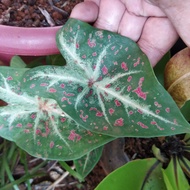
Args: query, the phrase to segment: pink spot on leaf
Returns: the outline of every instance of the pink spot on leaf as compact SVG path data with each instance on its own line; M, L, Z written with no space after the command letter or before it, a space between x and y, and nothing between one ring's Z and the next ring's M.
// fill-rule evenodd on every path
M70 93L66 93L64 90L63 94L66 96L70 96L68 97L73 96L76 94Z
M120 91L120 87L116 87L115 91L116 89L116 91Z
M45 87L43 86L48 86L48 84L46 83L41 83L40 86Z
M106 88L110 88L111 86L111 84L108 84L104 87Z
M106 127L105 125L103 128L104 131L107 131L108 129L107 125Z
M111 115L116 111L112 108L109 109L109 114Z
M67 101L68 104L72 104L69 100L68 98L64 97L61 99L62 102Z
M121 104L118 100L116 100L114 101L116 106L118 107L122 105Z
M156 112L156 114L159 114L160 112L161 111L157 109Z
M140 85L134 90L132 91L135 92L137 95L139 97L145 100L146 100L147 96L147 92L143 92L142 89L142 84L144 80L144 77L140 78L138 85Z
M25 129L24 132L25 133L27 134L31 132L30 131L29 129Z
M65 88L65 84L61 84L60 86L61 88Z
M164 128L162 128L156 123L158 122L152 121L151 120L151 124L156 126L160 131L164 130Z
M120 118L116 120L114 124L114 126L123 126L124 125L123 120L123 118Z
M40 129L36 129L36 133L35 131L36 135L41 134L41 130Z
M79 43L76 43L76 49L79 49L80 45L79 47Z
M93 51L92 56L97 56L97 54L98 53L94 52Z
M134 62L134 67L138 66L140 63L140 59L139 57L135 63Z
M129 111L129 115L132 115L134 113L131 109L131 111Z
M116 50L114 53L114 55L117 55L119 51L120 50Z
M106 66L105 65L102 69L103 74L106 75L108 72L108 70Z
M62 123L66 121L66 118L62 118L60 119Z
M166 108L165 111L168 113L170 113L170 108Z
M115 46L113 46L112 45L111 50L114 50L115 48Z
M12 76L8 76L10 77L7 77L8 82L9 81L13 80Z
M91 47L92 48L96 46L95 40L88 39L88 42L87 42L90 48Z
M30 128L34 126L30 123L28 123L27 126L28 127Z
M163 106L157 102L154 102L154 105L159 108Z
M32 114L30 117L33 119L37 118L36 117L36 114Z
M78 142L79 141L80 141L82 137L78 134L74 131L76 130L72 130L71 129L70 134L68 137L69 140Z
M53 88L49 88L51 89L47 90L51 93L53 93L57 92L57 90Z
M141 114L143 114L143 112L142 111L138 109L137 111Z
M141 122L137 122L138 125L143 128L148 129L148 126L147 126Z
M82 55L82 58L85 59L86 59L86 55Z
M127 80L129 82L132 80L132 76L129 76Z
M128 68L126 63L124 62L121 63L121 68L125 70L123 71L128 71Z
M130 84L127 88L127 91L130 92L132 88Z
M83 110L80 110L81 114L80 113L80 117L85 123L88 117L88 115L84 115L86 116L82 115L84 114Z
M103 113L98 111L96 114L97 117L102 117L103 115Z
M30 87L31 89L35 87L35 84L31 84Z
M54 147L54 142L52 140L49 145L51 149L52 148Z
M21 128L23 126L21 125L23 124L19 123L18 122L17 127Z
M91 110L96 111L96 116L98 117L102 117L103 115L104 114L96 109L98 108L92 107L88 110L91 111L93 111Z

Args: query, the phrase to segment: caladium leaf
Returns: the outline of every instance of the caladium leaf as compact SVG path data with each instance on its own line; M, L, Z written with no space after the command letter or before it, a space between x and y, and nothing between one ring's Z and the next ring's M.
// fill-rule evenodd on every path
M31 154L37 157L41 157L51 159L64 160L77 159L92 150L108 142L114 138L111 137L95 134L81 127L68 115L61 109L55 100L41 97L39 96L31 96L21 90L20 82L18 79L20 76L15 68L2 67L0 77L0 99L2 99L8 103L8 105L0 108L0 136L15 142L22 148Z
M58 47L68 63L65 67L40 67L26 73L23 85L27 92L33 95L37 93L47 98L52 98L56 99L60 106L67 114L72 116L78 124L89 130L94 132L117 137L128 136L132 136L145 137L167 135L189 132L189 125L181 114L178 108L170 96L158 82L153 73L152 69L146 56L133 41L129 39L111 32L100 30L80 21L71 18L57 34ZM33 89L28 88L33 85Z
M74 115L75 121L87 129L99 133L115 136L138 136L145 137L167 135L189 132L189 125L185 120L170 96L158 82L153 73L152 69L146 56L133 41L127 38L108 31L104 31L94 28L86 23L71 18L57 34L57 41L58 47L68 63L65 68L57 68L54 72L45 68L32 74L30 83L35 83L35 80L41 80L42 83L48 80L48 85L44 89L44 93L53 89L57 89L61 85L65 87L59 100L59 104L62 105L64 101L68 101L64 105L64 110L70 114ZM44 79L45 74L48 76Z
M100 147L96 149L95 149L82 157L76 160L74 160L75 168L76 166L76 171L84 178L89 174L100 159L101 155L102 155L103 147L104 146Z
M188 133L190 129L188 124L180 113L173 100L157 81L147 58L133 41L117 34L96 29L89 25L80 21L71 18L64 27L57 33L58 46L67 61L67 66L42 66L22 71L18 68L17 70L2 69L0 76L0 98L9 104L0 108L0 135L10 140L14 141L32 155L45 158L63 160L76 159L86 154L90 151L112 140L116 137L129 136L146 137L177 134L178 133Z

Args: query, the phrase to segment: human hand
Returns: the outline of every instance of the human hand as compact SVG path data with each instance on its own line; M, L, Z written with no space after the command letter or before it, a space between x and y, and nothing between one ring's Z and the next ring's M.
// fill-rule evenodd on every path
M154 2L143 0L84 0L84 2L76 6L71 13L71 17L82 20L82 21L94 23L94 26L98 28L116 32L124 36L126 36L137 42L139 46L142 50L148 57L153 67L173 45L177 39L178 36L173 26L170 21L166 16L166 14L162 9L157 6L158 0Z

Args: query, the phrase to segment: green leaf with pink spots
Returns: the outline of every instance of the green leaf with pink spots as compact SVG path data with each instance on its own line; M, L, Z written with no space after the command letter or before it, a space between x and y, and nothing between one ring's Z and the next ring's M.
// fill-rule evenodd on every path
M19 73L17 68L1 67L0 80L0 99L3 99L9 105L0 107L0 135L6 139L16 142L16 144L34 156L51 159L64 160L76 159L86 154L90 151L112 140L112 137L96 134L81 127L73 120L72 116L67 115L60 107L54 99L48 98L44 98L41 96L36 95L32 96L25 91L22 87L20 80L27 69L19 69ZM28 88L33 89L33 85Z
M57 39L58 47L63 55L67 63L67 66L41 66L27 70L27 69L3 67L0 71L0 98L9 104L0 108L0 136L16 142L22 148L34 156L52 159L63 160L76 159L118 137L128 136L147 137L169 135L184 133L190 133L189 125L183 117L171 97L157 81L147 58L133 41L114 33L97 29L85 23L71 18L57 34Z
M111 32L97 29L83 22L71 18L62 29L57 33L57 41L58 47L68 63L65 69L56 69L53 73L58 73L59 79L48 74L48 85L47 89L53 88L57 89L61 84L65 87L59 95L61 97L59 101L60 106L66 99L64 110L68 113L73 115L77 123L89 130L95 132L118 137L125 136L129 136L146 137L168 135L183 133L188 133L190 129L189 125L183 117L178 108L171 97L159 83L155 77L146 55L140 50L136 43L127 38ZM39 73L34 74L34 79L40 80L42 78ZM43 71L47 74L47 69Z
M146 56L139 48L136 43L127 38L111 32L97 29L83 22L71 18L57 34L57 41L58 47L66 60L67 65L63 67L54 66L38 67L27 72L22 86L27 92L33 96L37 95L46 98L55 99L59 105L61 109L75 120L76 123L88 130L101 134L117 137L127 136L146 137L169 135L183 133L189 133L190 129L189 125L182 115L171 97L157 80Z

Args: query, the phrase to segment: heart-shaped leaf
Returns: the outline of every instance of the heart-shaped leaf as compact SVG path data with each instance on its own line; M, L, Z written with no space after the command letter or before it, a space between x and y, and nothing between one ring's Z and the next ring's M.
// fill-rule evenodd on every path
M27 70L23 70L18 68L2 68L0 72L0 98L9 104L4 107L0 107L0 135L10 140L14 141L21 147L31 154L40 157L61 160L76 159L118 137L128 136L145 137L169 135L180 133L186 133L190 132L189 125L183 117L171 97L158 82L153 73L152 69L146 56L133 41L114 33L97 29L83 22L74 19L70 19L57 34L58 47L64 56L67 63L67 66L41 66Z
M64 27L58 32L57 39L58 46L61 52L67 61L69 73L59 71L59 82L65 85L66 89L63 98L68 98L67 93L74 95L69 97L69 101L73 103L65 106L65 110L69 111L74 105L75 109L75 121L90 130L96 132L114 136L151 136L170 135L178 133L183 133L189 131L189 125L182 116L172 99L156 79L148 60L145 55L134 42L129 39L114 33L93 28L92 26L74 19L70 19ZM50 80L48 87L56 86L55 77L48 75ZM41 77L38 72L33 78L37 77L38 81Z

